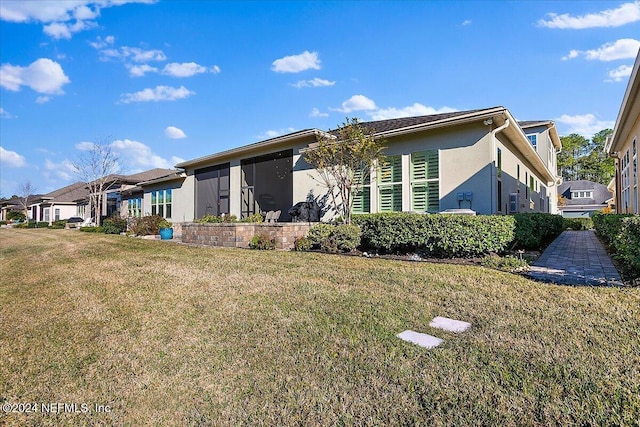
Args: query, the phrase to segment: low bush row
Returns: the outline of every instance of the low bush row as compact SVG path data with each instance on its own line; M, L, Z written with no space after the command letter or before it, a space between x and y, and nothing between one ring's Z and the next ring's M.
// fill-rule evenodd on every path
M516 248L535 250L542 250L552 242L556 237L560 235L565 228L563 216L544 213L520 213L513 215L515 222L515 229L514 244Z
M614 258L621 264L623 276L635 284L640 286L640 216L636 215L622 214L613 214L609 215L595 215L593 219L595 230L598 235L610 249Z
M312 248L320 249L324 251L335 253L342 252L350 252L356 249L361 244L361 230L357 225L337 224L331 224L321 223L309 229L308 238L311 244Z
M469 216L447 215L426 215L406 213L386 213L382 214L354 215L354 222L362 229L362 249L384 253L399 253L422 252L429 256L440 257L462 257L475 256L486 253L504 251L514 239L515 220L513 216Z
M577 231L584 230L590 230L594 228L594 224L592 218L564 218L564 229L579 230Z
M260 223L264 222L264 216L260 213L256 213L248 216L239 220L236 215L222 215L218 216L212 215L206 215L201 218L194 221L196 223L234 223L238 222L243 223Z

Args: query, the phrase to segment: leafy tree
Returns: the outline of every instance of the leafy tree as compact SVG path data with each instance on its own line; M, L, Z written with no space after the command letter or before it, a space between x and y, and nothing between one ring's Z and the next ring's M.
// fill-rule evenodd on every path
M561 137L562 146L563 146L562 152L558 154L557 161L559 173L566 180L587 180L607 185L615 174L615 167L614 160L608 157L604 150L604 146L607 138L613 131L610 129L604 129L597 133L589 140L582 136L577 134L573 134Z
M337 128L338 138L327 135L319 137L318 141L305 152L305 160L317 170L321 181L328 189L331 200L331 205L346 224L351 224L351 212L354 201L362 189L365 179L368 179L372 167L378 162L384 161L384 156L382 152L384 148L384 140L375 137L375 130L363 126L357 118L346 118L345 122Z
M117 173L120 169L120 162L118 158L112 150L111 145L104 143L93 143L73 164L77 174L82 181L87 183L89 190L89 195L90 205L95 215L95 224L100 227L103 199L106 191L115 181L113 174Z
M578 180L579 172L579 166L578 159L588 150L589 140L578 134L574 133L567 136L561 136L562 150L557 157L557 166L562 177L566 180Z

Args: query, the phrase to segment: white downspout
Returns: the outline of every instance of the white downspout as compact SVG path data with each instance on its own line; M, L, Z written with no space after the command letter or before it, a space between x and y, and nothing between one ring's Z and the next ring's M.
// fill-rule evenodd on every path
M493 159L492 163L491 184L490 186L491 190L491 208L490 212L494 212L497 213L496 204L496 196L497 188L496 182L497 178L496 174L497 164L497 153L496 134L501 131L507 128L510 124L509 119L506 119L504 124L491 131L491 158Z

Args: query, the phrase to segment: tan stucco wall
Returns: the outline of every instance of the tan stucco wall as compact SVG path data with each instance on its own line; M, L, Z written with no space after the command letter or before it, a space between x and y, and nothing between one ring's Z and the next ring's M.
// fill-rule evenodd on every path
M620 184L619 189L621 194L617 194L617 212L622 213L631 213L640 214L640 164L637 164L637 171L634 182L633 167L633 141L636 140L636 150L640 152L640 115L635 120L634 124L624 143L618 151L619 159L616 159L616 170L621 171L620 166L622 158L628 150L630 161L629 171L630 189L629 205L625 208L622 198L623 197L622 176L619 177ZM636 162L640 163L640 153L636 153Z

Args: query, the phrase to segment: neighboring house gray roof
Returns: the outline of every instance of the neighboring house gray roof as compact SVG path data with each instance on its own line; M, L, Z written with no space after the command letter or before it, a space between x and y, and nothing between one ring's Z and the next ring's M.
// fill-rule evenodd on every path
M542 126L545 126L549 124L553 124L553 122L549 120L536 120L532 121L518 121L518 123L522 129L527 128Z
M574 206L597 205L607 205L607 201L612 197L612 193L608 190L606 185L601 184L586 180L579 180L577 181L565 181L558 186L558 194L562 195L566 200L566 205L560 208L566 209ZM577 191L593 191L593 198L580 198L576 199L572 198L572 192Z
M86 187L86 183L80 182L75 183L67 186L53 191L44 195L40 198L44 201L47 201L63 203L71 203L80 198L88 196L88 191Z

